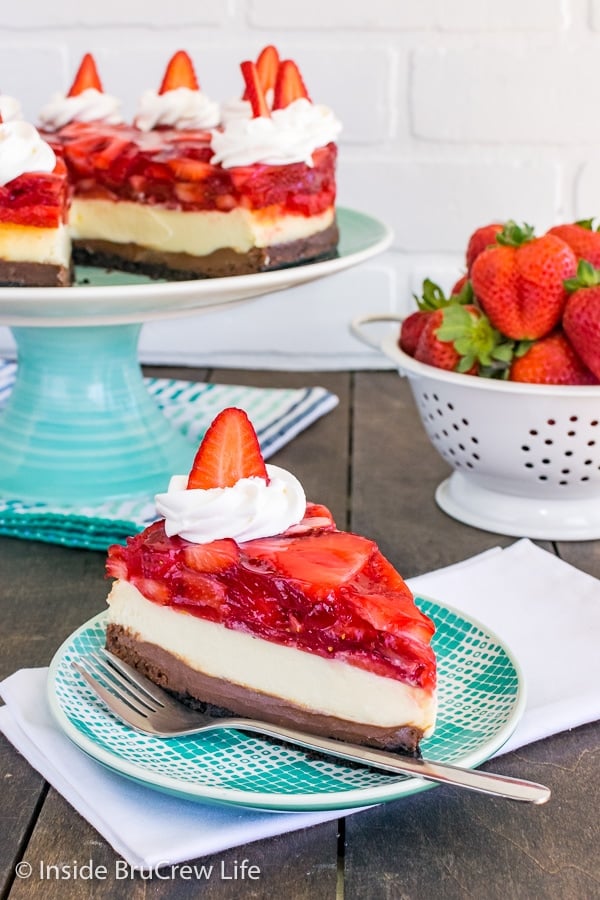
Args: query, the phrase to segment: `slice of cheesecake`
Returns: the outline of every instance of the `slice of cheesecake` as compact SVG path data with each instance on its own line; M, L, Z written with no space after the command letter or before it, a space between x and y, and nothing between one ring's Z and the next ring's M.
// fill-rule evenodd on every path
M173 479L169 492L156 499L166 516L126 543L110 547L107 570L116 580L109 597L107 647L160 685L188 699L212 704L232 712L364 744L416 753L420 739L433 731L436 708L436 661L430 644L434 624L419 611L405 582L370 539L337 529L327 508L305 502L302 488L293 476L274 466L264 466L253 428L242 411L227 409L217 417L200 446L190 477Z
M32 124L15 118L3 123L0 117L0 286L65 286L71 283L71 245L67 224L70 193L65 166Z

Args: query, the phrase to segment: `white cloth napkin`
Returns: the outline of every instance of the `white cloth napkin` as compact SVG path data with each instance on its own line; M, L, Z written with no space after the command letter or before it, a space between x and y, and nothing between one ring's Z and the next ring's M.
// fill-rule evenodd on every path
M600 717L600 654L596 651L600 629L600 582L569 565L524 539L505 549L497 548L458 564L409 580L412 589L460 609L495 632L512 651L524 673L528 698L524 716L515 733L502 752ZM267 837L337 818L340 812L294 813L286 814L224 808L176 799L130 782L108 771L74 746L55 725L46 701L46 669L20 670L0 684L0 694L7 705L0 709L0 729L28 761L89 821L134 869L172 865Z
M274 813L209 805L175 798L137 784L110 772L77 748L56 726L46 699L47 668L20 670L0 683L0 694L7 705L0 708L0 729L36 770L82 815L133 868L154 869L215 853L263 838L299 829L339 817L339 811L312 813Z
M420 592L455 608L482 623L495 633L512 652L523 672L527 699L525 712L514 734L499 752L503 753L547 736L600 718L600 654L597 649L600 633L600 581L565 562L525 538L504 549L497 547L457 564L409 580L408 584L415 593Z

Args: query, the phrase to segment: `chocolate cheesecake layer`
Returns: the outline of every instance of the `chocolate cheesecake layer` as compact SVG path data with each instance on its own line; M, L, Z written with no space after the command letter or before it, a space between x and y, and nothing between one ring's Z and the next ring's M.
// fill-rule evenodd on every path
M423 735L420 729L402 724L392 727L382 727L341 719L302 708L277 697L251 690L240 685L214 678L191 668L176 657L155 644L139 640L120 625L108 624L106 639L107 649L134 667L156 684L177 695L183 702L196 701L218 707L218 715L234 714L261 720L315 734L366 745L413 754L418 753L418 744Z
M0 286L31 287L59 287L70 286L72 280L69 268L55 264L24 261L9 261L0 259Z
M251 274L323 259L336 257L339 237L338 226L334 223L315 235L287 243L264 248L253 248L246 253L240 253L230 248L223 248L203 256L159 251L133 243L118 243L102 240L75 239L73 246L74 259L79 264L122 270L168 280L181 280L222 277Z

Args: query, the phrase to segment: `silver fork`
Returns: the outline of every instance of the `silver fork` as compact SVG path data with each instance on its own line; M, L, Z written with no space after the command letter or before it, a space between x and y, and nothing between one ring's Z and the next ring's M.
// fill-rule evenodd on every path
M268 736L335 757L353 761L381 770L460 787L509 799L542 804L550 798L550 789L536 783L501 775L440 763L436 761L401 756L393 753L309 734L261 721L233 716L220 718L189 709L109 651L103 649L85 657L85 660L71 662L73 667L114 715L126 724L144 733L161 738L189 735L223 728L232 728Z

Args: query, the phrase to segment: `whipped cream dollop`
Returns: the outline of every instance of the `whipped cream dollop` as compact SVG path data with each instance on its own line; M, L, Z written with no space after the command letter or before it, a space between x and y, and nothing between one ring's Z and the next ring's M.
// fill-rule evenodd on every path
M30 172L52 172L56 164L56 158L53 150L42 138L36 128L32 124L19 120L14 120L0 124L0 184L4 185L21 175Z
M261 477L242 478L231 488L187 489L188 476L172 476L167 493L156 494L155 501L157 510L165 519L165 531L168 536L178 535L193 543L205 543L224 538L233 538L237 543L278 534L302 520L306 507L306 498L302 486L295 476L280 467L267 465L268 483Z
M72 121L90 122L95 121L101 121L107 124L121 124L123 120L120 110L121 102L115 97L100 91L95 88L88 88L79 94L72 96L56 93L41 111L39 117L41 126L48 131L55 131Z
M19 101L15 98L8 95L0 94L0 115L3 122L6 122L14 120L23 120L23 115Z
M224 124L232 120L239 119L248 119L252 117L252 108L250 102L241 98L234 98L224 102L221 107L221 122Z
M149 131L160 125L172 127L178 130L203 129L212 129L220 122L220 108L218 103L212 100L200 91L184 87L180 87L161 94L152 90L145 91L140 98L139 111L135 118L135 124L140 130Z
M248 118L242 115L232 116L224 122L223 128L212 132L211 143L214 153L211 162L227 168L255 164L283 165L301 161L309 166L313 166L312 155L315 150L337 139L342 127L331 109L323 105L315 104L304 98L299 98L282 109L274 110L269 117Z

